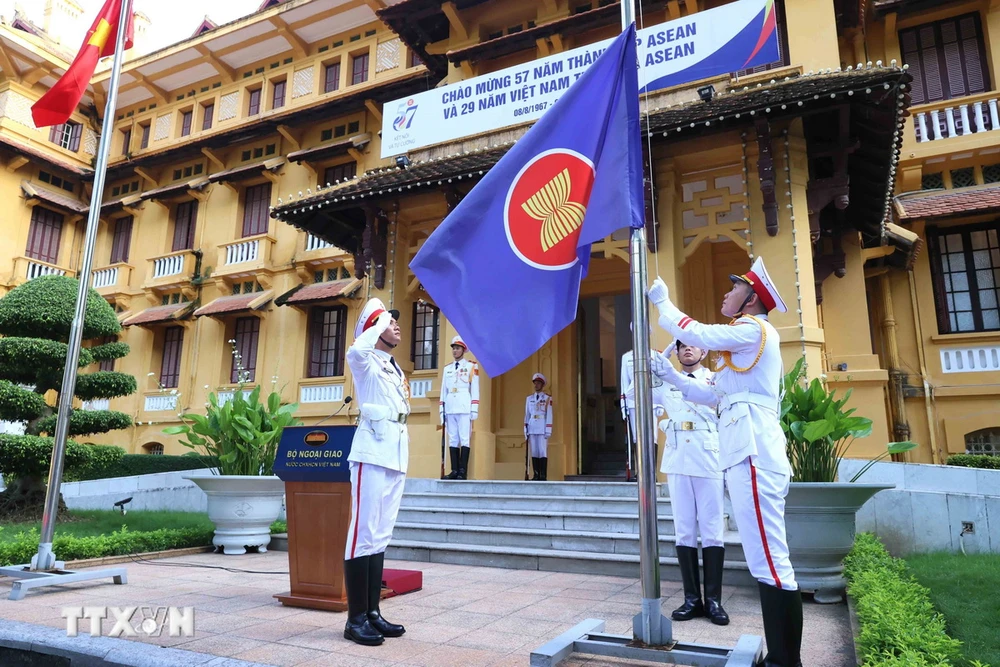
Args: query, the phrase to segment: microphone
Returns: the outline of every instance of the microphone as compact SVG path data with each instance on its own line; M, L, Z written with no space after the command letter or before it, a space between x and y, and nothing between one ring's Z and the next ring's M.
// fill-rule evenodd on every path
M324 422L338 415L341 410L346 406L352 402L352 397L348 395L344 399L342 404L335 412L318 422L313 426L318 426Z

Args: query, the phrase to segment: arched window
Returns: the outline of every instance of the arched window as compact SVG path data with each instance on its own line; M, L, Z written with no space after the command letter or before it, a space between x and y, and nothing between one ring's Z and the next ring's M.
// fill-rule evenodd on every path
M983 455L1000 456L1000 427L992 427L968 433L965 436L966 454Z
M144 444L143 448L146 454L153 455L164 455L164 446L159 443L149 443L145 445Z

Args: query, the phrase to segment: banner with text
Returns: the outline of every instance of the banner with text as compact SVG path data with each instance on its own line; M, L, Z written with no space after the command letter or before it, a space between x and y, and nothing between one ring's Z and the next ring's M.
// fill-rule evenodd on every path
M387 103L383 110L381 157L387 158L424 147L538 119L603 52L613 39L602 41ZM637 32L640 92L651 91L774 62L780 59L774 0L740 0L726 5L647 28Z

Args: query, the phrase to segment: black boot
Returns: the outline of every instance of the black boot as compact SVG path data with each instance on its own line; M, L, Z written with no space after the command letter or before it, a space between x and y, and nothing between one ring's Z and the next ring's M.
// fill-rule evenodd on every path
M702 552L704 575L704 598L705 614L711 622L717 625L728 625L730 620L728 615L721 605L723 568L725 547L703 547Z
M459 472L457 479L462 480L467 480L467 473L470 451L470 447L461 447L460 454L459 464L458 468Z
M459 447L449 447L449 451L451 463L451 472L444 478L451 480L460 479L459 462Z
M367 617L371 626L385 637L400 637L405 633L405 629L402 625L390 623L380 615L380 604L382 585L382 578L384 563L384 552L371 556L368 577Z
M363 556L344 561L344 571L345 583L348 601L348 617L344 632L344 637L362 645L376 646L384 643L384 636L370 624L367 614L368 604L368 580L371 556Z
M675 546L681 572L685 598L684 603L672 612L672 619L676 621L684 621L704 616L704 608L701 598L698 561L698 547Z
M765 636L768 651L763 665L770 667L801 667L800 651L803 621L802 600L800 590L788 591L758 581Z
M541 466L539 457L532 457L532 464L533 472L532 481L538 481L541 479L540 474Z
M541 472L540 481L547 481L547 457L540 457L539 460L541 468Z

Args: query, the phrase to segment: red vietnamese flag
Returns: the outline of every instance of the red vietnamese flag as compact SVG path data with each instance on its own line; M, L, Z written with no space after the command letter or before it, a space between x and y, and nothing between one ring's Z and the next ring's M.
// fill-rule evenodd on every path
M88 32L81 48L73 62L66 72L46 94L32 106L32 113L35 125L39 127L58 125L66 122L77 108L94 74L99 59L114 54L117 41L117 30L123 3L127 0L106 0L97 18ZM125 38L125 49L131 48L133 43L133 17L130 12Z

